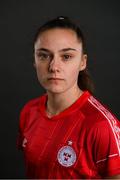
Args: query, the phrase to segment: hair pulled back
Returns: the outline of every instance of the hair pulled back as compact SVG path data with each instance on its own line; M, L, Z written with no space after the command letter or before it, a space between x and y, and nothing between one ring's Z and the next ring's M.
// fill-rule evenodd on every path
M35 35L34 39L34 43L35 43L40 35L44 32L51 29L59 28L64 29L68 29L72 30L76 33L77 39L81 42L82 46L83 55L84 54L86 54L86 46L84 36L79 26L70 19L67 17L59 16L61 17L58 17L49 21L44 24L39 28L38 29ZM88 71L88 70L87 66L86 69L79 72L78 81L78 85L80 89L84 91L85 90L87 90L93 94L94 90L94 85L91 79L90 75Z

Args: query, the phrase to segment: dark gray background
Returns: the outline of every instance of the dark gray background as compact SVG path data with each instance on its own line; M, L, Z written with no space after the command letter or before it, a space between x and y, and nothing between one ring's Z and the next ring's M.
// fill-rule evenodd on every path
M18 128L20 110L27 101L42 94L44 92L37 81L35 70L32 65L33 61L32 40L37 28L46 21L59 15L69 16L80 24L87 39L87 43L89 62L89 68L96 87L95 95L105 104L111 109L118 118L120 117L120 98L119 94L120 90L119 78L120 60L120 15L119 0L114 1L107 0L109 1L79 0L63 0L59 1L55 0L19 0L1 0L0 3L0 75L0 106L1 104L0 111L1 112L0 121L0 178L24 178L24 167L21 152L17 151L16 146L16 139Z

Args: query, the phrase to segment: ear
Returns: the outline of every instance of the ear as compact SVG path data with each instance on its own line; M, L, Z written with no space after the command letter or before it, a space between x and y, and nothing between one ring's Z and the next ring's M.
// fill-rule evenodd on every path
M87 64L87 54L83 54L81 60L80 67L80 71L84 70L86 68Z

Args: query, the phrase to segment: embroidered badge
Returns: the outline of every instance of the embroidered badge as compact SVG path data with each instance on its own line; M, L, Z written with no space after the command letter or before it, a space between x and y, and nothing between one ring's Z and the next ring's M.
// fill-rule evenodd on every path
M65 167L69 167L73 165L76 161L76 154L74 150L71 146L63 146L58 152L57 157L58 161L61 165Z

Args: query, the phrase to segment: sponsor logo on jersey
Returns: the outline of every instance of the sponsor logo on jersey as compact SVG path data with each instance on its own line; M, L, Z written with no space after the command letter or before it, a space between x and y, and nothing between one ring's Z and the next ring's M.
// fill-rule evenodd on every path
M72 147L70 146L63 146L58 152L57 157L58 161L61 165L65 167L69 167L73 165L74 165L74 164L76 161L76 153Z
M23 140L22 147L26 147L27 141L27 139L25 137Z

